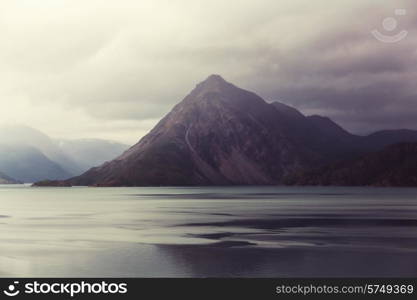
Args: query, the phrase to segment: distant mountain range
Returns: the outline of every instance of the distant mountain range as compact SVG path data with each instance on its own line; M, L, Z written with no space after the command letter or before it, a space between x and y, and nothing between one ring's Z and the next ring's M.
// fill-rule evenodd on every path
M71 173L67 171L60 165L50 159L38 149L30 146L16 145L0 145L0 170L6 174L20 181L27 182L32 182L43 179L48 178L63 179L71 177Z
M9 178L13 178L18 181L30 183L45 179L60 180L72 177L80 174L90 168L101 164L106 161L114 158L129 147L125 145L101 140L67 140L57 141L50 138L41 132L32 128L24 126L4 126L0 128L0 171L7 175Z
M349 161L381 149L392 144L402 142L417 142L417 131L407 130L380 131L365 137L351 134L328 118L320 116L305 116L294 108L279 102L268 103L254 93L241 89L226 81L218 75L211 75L180 102L145 137L123 154L111 161L93 168L81 175L64 181L42 183L38 185L82 185L105 186L162 186L237 185L274 185L283 184L298 174L328 166L340 161ZM305 184L294 179L292 183ZM314 185L315 181L304 181ZM362 182L358 181L354 183L360 186Z
M16 180L8 176L3 173L0 172L0 184L16 184L21 183Z
M365 155L356 159L346 160L335 163L313 170L298 173L287 177L285 183L291 185L319 185L326 186L330 185L335 186L389 186L393 187L398 186L417 186L417 143L402 143L388 146L382 150Z

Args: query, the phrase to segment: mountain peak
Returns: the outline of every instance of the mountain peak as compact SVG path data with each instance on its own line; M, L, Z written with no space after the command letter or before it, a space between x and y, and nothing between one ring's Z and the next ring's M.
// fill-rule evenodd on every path
M217 74L212 74L204 81L207 82L226 82L222 77L221 75Z
M196 89L200 92L219 92L226 89L229 89L235 86L223 79L220 75L216 74L212 74L205 80L197 85Z

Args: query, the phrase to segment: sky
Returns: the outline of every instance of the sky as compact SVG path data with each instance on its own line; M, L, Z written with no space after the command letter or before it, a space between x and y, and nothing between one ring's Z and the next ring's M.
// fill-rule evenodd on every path
M0 49L0 122L24 124L39 129L55 138L102 138L133 144L149 131L155 124L199 82L212 74L219 74L237 86L254 91L267 101L280 101L298 108L307 115L316 114L328 116L353 133L365 134L382 129L406 128L417 129L417 2L413 0L314 0L221 0L105 0L0 0L0 35L2 42Z

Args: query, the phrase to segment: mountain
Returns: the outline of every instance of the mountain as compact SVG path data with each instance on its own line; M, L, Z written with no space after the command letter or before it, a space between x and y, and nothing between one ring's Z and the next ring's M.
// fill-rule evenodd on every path
M227 82L217 75L212 75L205 81L197 85L195 89L166 116L160 121L152 131L131 148L118 158L97 168L92 169L80 176L69 180L75 185L205 185L254 184L277 184L282 176L306 165L317 165L324 158L304 146L298 135L293 138L288 132L291 128L286 126L287 118L285 114L253 93L239 88Z
M0 184L16 184L21 183L16 180L8 176L1 172L0 173Z
M323 133L326 135L333 137L337 139L344 140L342 139L351 140L358 139L359 137L351 134L330 119L331 118L315 115L311 116L306 117L310 122L313 125Z
M375 136L383 136L377 139L373 136L359 136L351 134L328 118L317 116L307 117L294 108L279 102L268 103L254 93L241 89L226 81L218 75L212 75L199 84L157 124L154 128L135 145L115 159L64 182L47 182L42 185L142 186L239 185L271 185L282 184L284 179L291 175L321 167L341 160L352 159L395 140L410 139L417 142L417 131L405 135L400 132L380 133Z
M65 179L71 177L70 173L64 170L61 166L47 158L44 154L37 149L29 146L1 145L0 143L0 170L19 181L31 183L37 181L47 179Z
M72 185L122 186L180 185L264 185L279 184L288 175L327 164L341 158L352 157L360 152L355 142L362 139L345 131L329 119L316 116L306 117L294 108L279 102L268 103L254 93L241 89L226 81L218 75L212 75L194 89L140 141L119 157L98 167L93 168L81 175L66 181Z
M19 125L0 126L0 169L13 176L20 181L29 182L33 182L46 179L59 180L69 178L81 174L91 167L99 165L120 155L128 146L118 143L103 140L93 139L71 140L55 140L40 131L30 127Z
M313 171L303 172L289 177L286 182L287 184L298 185L323 185L352 186L417 186L417 143L401 143L392 145L374 153L370 153L359 158L335 163L318 169Z
M92 167L100 165L105 162L113 159L119 156L130 147L127 145L115 142L97 139L78 139L76 140L59 140L55 141L56 144L63 153L73 161L77 163L79 170L78 175Z
M351 134L334 122L329 118L320 116L305 116L296 109L284 104L277 102L273 102L272 105L281 113L279 116L283 122L282 127L286 129L286 134L294 139L298 140L301 147L307 147L316 153L320 155L321 159L320 163L328 163L337 160L352 157L363 151L363 147L359 146L359 141L361 141L362 137Z
M408 142L417 141L417 131L413 130L403 129L397 130L384 130L376 132L365 137L362 141L362 147L368 151L376 151L381 149L389 145L396 144L404 142Z
M24 149L30 148L35 149L52 162L60 166L60 168L65 171L61 174L55 173L58 177L63 178L81 174L83 170L79 165L62 151L50 137L40 131L30 127L19 125L9 125L0 127L0 144L11 146L16 149L21 148L24 153ZM53 177L50 179L59 179Z

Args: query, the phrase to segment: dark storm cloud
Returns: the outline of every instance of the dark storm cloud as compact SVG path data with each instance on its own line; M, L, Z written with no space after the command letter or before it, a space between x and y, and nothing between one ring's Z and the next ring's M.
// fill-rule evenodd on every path
M145 133L198 83L212 73L220 74L237 85L257 92L268 101L280 100L298 108L307 114L320 114L330 116L350 130L357 132L368 132L383 128L409 127L417 129L415 97L417 34L416 4L414 0L387 1L373 0L279 0L239 0L225 1L187 0L123 1L75 0L45 0L40 3L5 0L0 2L0 33L6 42L0 50L0 101L9 108L0 112L0 119L20 121L59 137L100 136L132 143ZM407 38L395 44L386 44L374 39L370 30L377 29L383 32L382 21L389 16L397 17L399 27L390 34L394 34L403 28L409 32ZM406 8L406 16L394 16L395 8Z
M342 23L334 24L332 29L322 33L316 39L289 53L285 53L276 71L265 72L268 76L277 80L276 85L263 86L263 90L268 88L267 99L279 99L289 104L296 106L308 114L320 114L329 116L350 130L359 133L366 133L385 128L412 128L417 129L417 92L415 82L417 68L417 22L416 11L417 5L410 1L405 1L402 6L407 9L407 14L400 24L401 28L408 31L408 36L403 40L393 44L382 43L369 34L373 26L376 27L390 11L378 9L379 15L373 14L363 22L358 22L353 26L346 26ZM266 69L271 68L267 64Z

